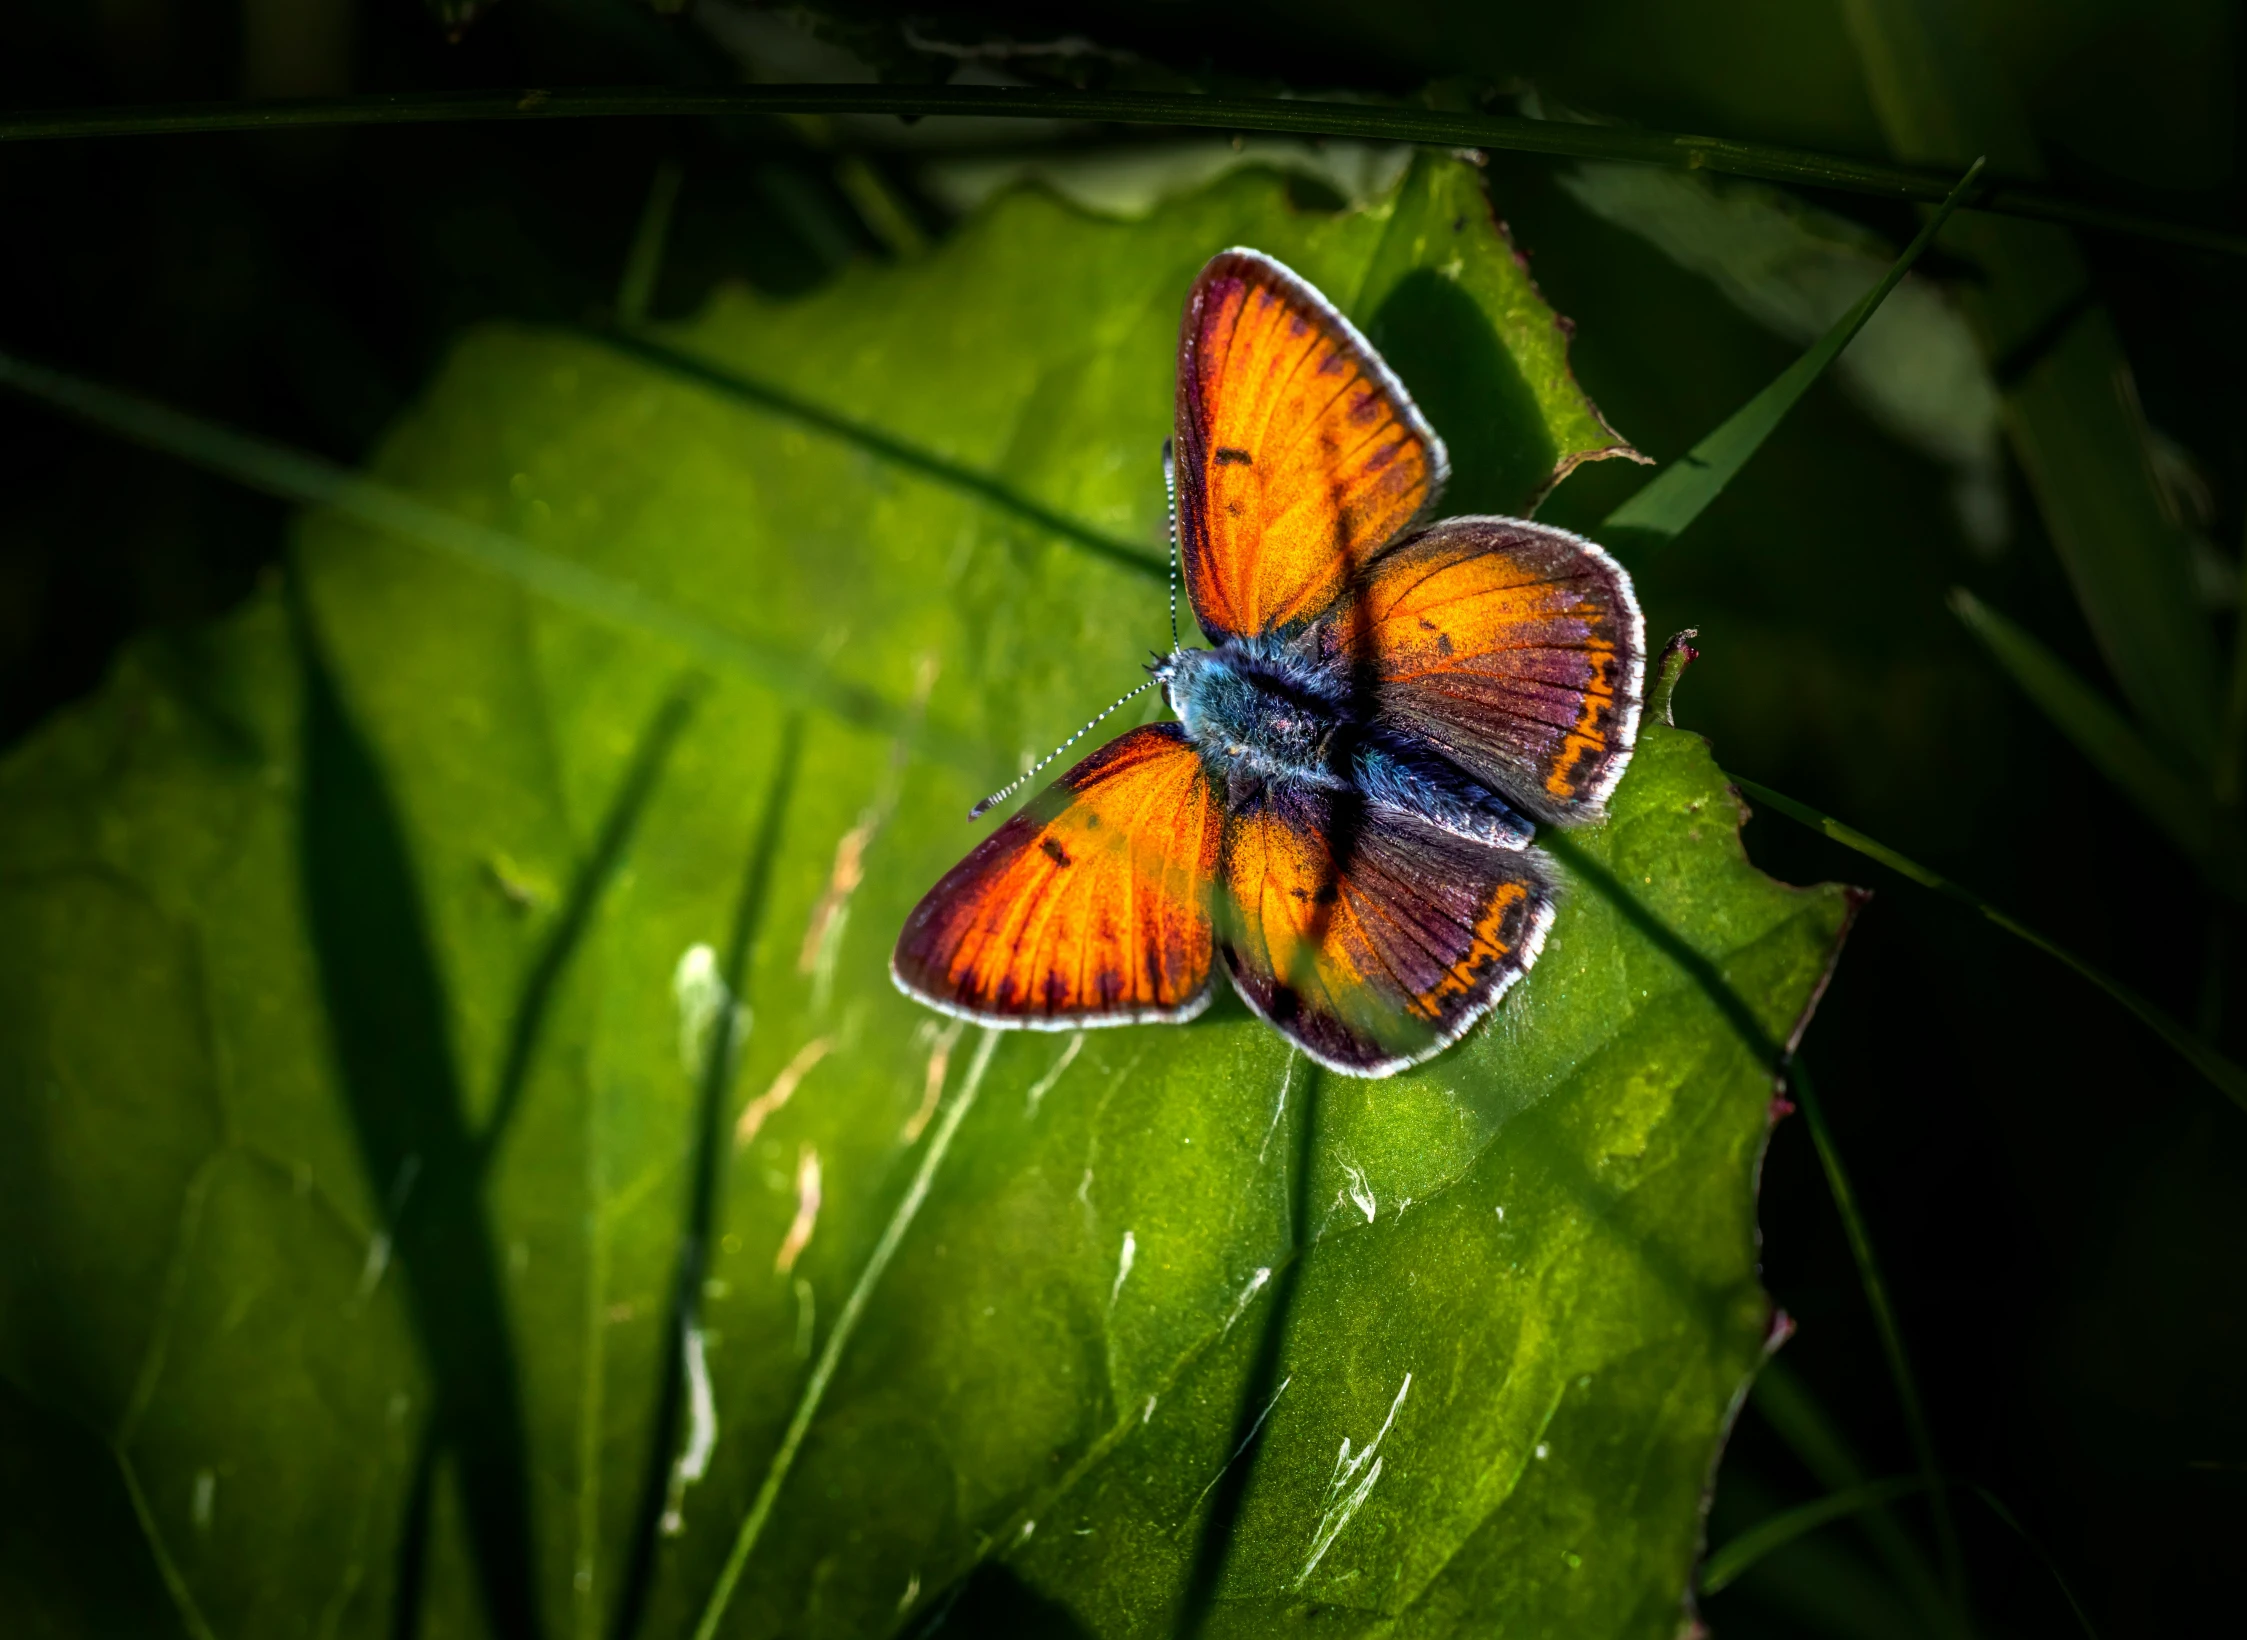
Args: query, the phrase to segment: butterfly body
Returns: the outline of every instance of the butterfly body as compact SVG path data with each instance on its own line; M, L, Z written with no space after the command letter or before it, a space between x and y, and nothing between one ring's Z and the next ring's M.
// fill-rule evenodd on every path
M1153 669L1172 711L1214 775L1276 778L1336 789L1350 784L1350 752L1355 740L1347 714L1347 696L1311 669L1292 664L1284 654L1260 655L1248 644L1228 643L1217 649L1179 649Z
M1128 730L1023 807L940 881L908 918L891 962L899 987L938 1008L992 1025L1044 1029L1193 1019L1209 1004L1219 966L1245 1002L1322 1066L1377 1077L1423 1060L1462 1036L1536 960L1556 908L1554 874L1531 841L1536 825L1594 820L1627 764L1637 725L1644 631L1627 574L1590 541L1525 520L1479 516L1419 524L1448 474L1445 448L1371 347L1316 291L1268 256L1237 249L1212 258L1190 291L1180 337L1173 537L1206 649L1175 647L1150 668L1177 720Z
M1228 641L1214 650L1178 649L1153 669L1168 703L1212 778L1231 790L1269 781L1356 794L1369 803L1420 817L1454 835L1490 846L1516 848L1527 845L1535 828L1494 793L1411 741L1360 720L1353 712L1349 677L1303 662L1288 650Z

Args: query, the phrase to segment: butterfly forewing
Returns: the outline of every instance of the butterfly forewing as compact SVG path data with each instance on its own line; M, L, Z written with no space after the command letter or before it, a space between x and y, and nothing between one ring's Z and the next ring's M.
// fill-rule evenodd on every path
M1594 544L1567 532L1515 518L1467 517L1442 521L1395 543L1360 572L1355 593L1316 634L1327 665L1352 677L1373 723L1439 753L1534 816L1563 822L1593 818L1626 767L1636 734L1643 674L1644 628L1627 573Z
M1187 590L1199 624L1213 640L1283 634L1327 610L1347 588L1351 573L1431 504L1447 476L1444 447L1371 347L1321 295L1289 270L1260 253L1239 249L1223 252L1205 267L1189 294L1181 332L1176 410L1177 524Z
M1218 908L1220 945L1233 983L1253 1008L1323 1065L1353 1075L1384 1075L1428 1057L1463 1034L1534 961L1552 912L1553 895L1536 854L1471 844L1406 814L1366 803L1355 794L1276 782L1237 796L1226 827Z
M1175 723L1134 728L1085 760L984 841L930 891L908 919L892 959L893 976L906 992L947 1011L999 1026L1053 1027L1187 1019L1208 1002L1212 962L1210 900L1221 832L1217 801L1200 759Z

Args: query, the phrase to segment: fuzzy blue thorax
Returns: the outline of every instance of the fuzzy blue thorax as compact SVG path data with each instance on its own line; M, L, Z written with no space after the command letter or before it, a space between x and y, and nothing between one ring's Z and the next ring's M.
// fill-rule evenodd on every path
M1533 826L1494 794L1435 755L1414 750L1357 721L1330 680L1287 656L1267 657L1231 641L1216 650L1180 649L1152 669L1175 715L1215 778L1227 782L1239 777L1358 792L1367 801L1414 814L1455 835L1493 846L1519 849L1533 836Z
M1297 669L1265 663L1230 644L1220 650L1184 649L1168 657L1156 674L1188 737L1215 771L1232 771L1332 788L1347 787L1343 705L1319 688L1315 677L1289 675Z

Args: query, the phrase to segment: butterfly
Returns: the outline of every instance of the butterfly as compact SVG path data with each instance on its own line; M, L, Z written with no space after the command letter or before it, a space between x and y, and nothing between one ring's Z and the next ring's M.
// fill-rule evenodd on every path
M890 964L898 987L935 1008L992 1026L1054 1030L1194 1019L1212 1000L1219 965L1247 1006L1318 1063L1349 1076L1385 1077L1458 1041L1536 961L1555 913L1556 876L1531 841L1537 824L1593 821L1628 765L1639 723L1644 626L1628 573L1590 540L1524 519L1473 515L1424 524L1449 474L1445 446L1368 341L1311 285L1270 256L1237 247L1214 256L1189 289L1179 341L1174 438L1165 448L1174 553L1207 649L1174 646L1148 669L1176 719L1131 729L1086 758L992 833L926 895L906 921Z

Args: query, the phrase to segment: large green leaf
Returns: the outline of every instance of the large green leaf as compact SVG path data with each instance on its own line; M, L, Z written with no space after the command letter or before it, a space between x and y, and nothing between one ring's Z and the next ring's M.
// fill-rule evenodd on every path
M1421 160L1394 199L1363 213L1301 214L1274 177L1243 173L1127 226L1016 193L914 265L860 270L792 305L735 293L654 349L503 327L471 333L375 464L382 481L637 591L619 609L681 608L795 668L704 672L696 651L332 512L309 520L291 581L210 636L156 646L0 769L0 1110L0 1414L18 1431L0 1602L71 1633L90 1609L173 1607L192 1633L685 1634L888 1634L948 1609L955 1632L1264 1632L1288 1627L1670 1635L1698 1555L1702 1496L1725 1423L1767 1342L1752 1213L1777 1057L1821 985L1849 911L1842 891L1782 888L1744 860L1737 803L1699 739L1652 721L1606 826L1557 839L1570 889L1543 962L1484 1028L1421 1071L1375 1084L1319 1076L1228 998L1191 1027L991 1037L930 1016L888 984L886 950L907 907L971 840L966 806L1115 689L1166 636L1158 469L1179 297L1214 248L1247 241L1286 258L1366 321L1454 443L1468 504L1523 508L1568 464L1616 444L1566 374L1562 336L1458 161Z

